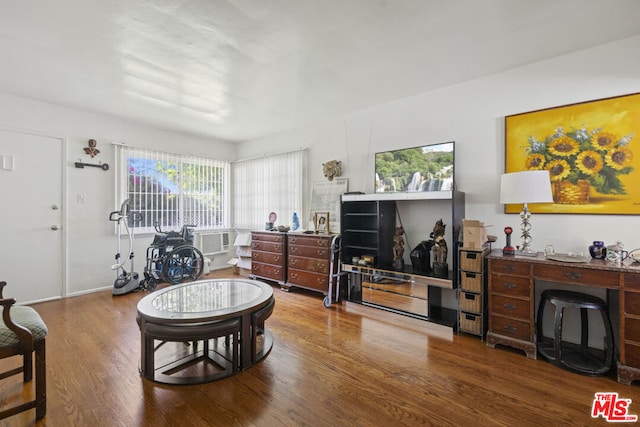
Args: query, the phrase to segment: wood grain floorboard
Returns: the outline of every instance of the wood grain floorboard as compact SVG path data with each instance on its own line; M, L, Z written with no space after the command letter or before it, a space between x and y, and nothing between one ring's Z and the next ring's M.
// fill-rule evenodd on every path
M293 288L290 292L282 292L275 284L276 308L265 324L272 333L274 345L270 355L257 365L234 376L206 384L187 386L170 386L151 382L139 376L140 334L135 320L137 302L147 293L141 292L115 297L108 291L34 305L48 325L47 350L47 416L36 423L31 411L0 421L0 426L387 426L507 426L606 425L604 418L592 419L590 413L595 392L609 391L631 400L630 413L640 414L640 389L637 384L626 386L617 383L614 376L588 377L561 370L544 361L527 359L522 352L506 348L490 349L475 336L454 334L444 328L422 321L347 302L324 308L321 295ZM0 382L0 405L30 396L34 392L31 383L22 391L21 379L17 376ZM221 270L207 277L232 277L232 270ZM0 369L9 365L5 360L0 362Z

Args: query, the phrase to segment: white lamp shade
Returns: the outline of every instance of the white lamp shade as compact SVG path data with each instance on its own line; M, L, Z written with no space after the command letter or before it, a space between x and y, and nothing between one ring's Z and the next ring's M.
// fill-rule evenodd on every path
M537 170L533 171L526 171L503 174L501 177L500 196L500 203L505 204L534 203L544 203L553 202L549 172L545 170Z

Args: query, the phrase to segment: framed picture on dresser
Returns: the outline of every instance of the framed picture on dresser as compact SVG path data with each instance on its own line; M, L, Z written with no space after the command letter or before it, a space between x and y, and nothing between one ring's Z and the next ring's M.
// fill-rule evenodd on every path
M315 232L321 234L326 234L330 233L330 212L316 212L314 216Z

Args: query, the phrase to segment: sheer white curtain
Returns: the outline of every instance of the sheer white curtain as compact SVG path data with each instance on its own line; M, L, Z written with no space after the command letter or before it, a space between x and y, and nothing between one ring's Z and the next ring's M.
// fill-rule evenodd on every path
M306 188L306 149L292 152L235 162L233 166L233 183L234 227L238 229L263 229L271 211L278 215L277 225L291 225L293 212L297 212L301 220L301 227L305 228L304 213L304 192Z

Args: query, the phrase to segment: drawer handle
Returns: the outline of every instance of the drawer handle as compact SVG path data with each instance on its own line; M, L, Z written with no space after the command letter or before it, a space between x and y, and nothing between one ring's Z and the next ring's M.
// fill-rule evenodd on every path
M505 303L503 306L508 310L510 310L512 311L517 309L517 306L513 304L509 303Z
M318 250L317 253L318 256L324 256L326 254L326 250Z
M299 276L295 273L291 273L291 277L294 279L297 279L298 277Z
M510 272L514 272L516 269L516 267L511 265L505 265L504 268L505 271Z
M505 282L504 285L505 288L508 289L512 289L516 287L517 285L515 283L509 282Z
M275 269L273 270L276 275L279 275L280 274L280 270L279 269Z
M575 279L580 279L582 276L582 274L572 271L570 271L565 273L565 276L570 279L577 280Z
M275 250L280 250L280 246L279 244L275 244L274 247Z
M275 256L277 257L274 257L274 262L278 262L280 261L280 257L279 256Z
M293 265L296 265L298 261L297 259L293 259L291 261L290 259L290 263Z
M295 237L290 237L289 241L291 242L289 243L295 243L297 242L297 238Z
M324 279L320 278L317 278L316 280L319 285L325 284L324 283Z
M510 332L515 332L519 329L518 328L510 324L508 324L504 326L504 330Z
M296 247L291 247L290 246L289 251L293 253L297 253L298 248Z

